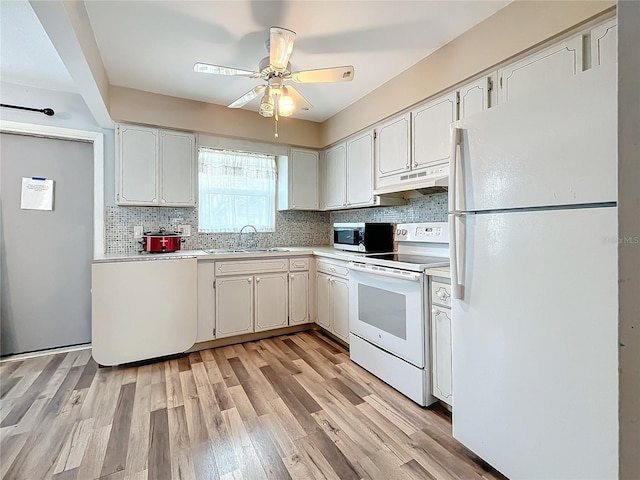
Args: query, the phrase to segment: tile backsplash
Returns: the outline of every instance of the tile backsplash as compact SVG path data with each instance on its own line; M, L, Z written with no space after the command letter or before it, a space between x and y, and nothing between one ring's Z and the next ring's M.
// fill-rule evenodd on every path
M442 222L447 221L448 205L448 198L447 193L439 193L410 199L407 205L391 207L379 207L340 211L332 211L330 214L330 220L331 224L341 222L380 222L401 223L424 222Z
M338 222L383 222L400 223L438 221L447 221L447 194L443 193L411 199L405 206L367 208L344 211L323 212L303 211L286 211L276 212L276 231L268 233L248 233L244 240L263 247L329 245L332 241L332 224ZM142 225L145 231L156 231L161 227L174 232L180 224L187 224L192 226L192 234L181 247L186 250L235 247L238 240L238 233L197 233L198 208L132 207L107 206L105 210L105 223L106 253L131 253L139 250L139 245L133 237L133 226Z
M131 253L139 250L139 245L133 237L133 226L142 225L145 231L157 231L161 226L170 231L176 231L179 224L187 224L192 226L192 235L185 238L186 242L182 245L182 249L189 250L198 249L229 248L237 246L238 233L197 233L198 208L136 207L107 206L105 213L106 253ZM263 247L329 245L331 230L328 212L283 211L276 213L276 231L267 233L247 233L242 240Z

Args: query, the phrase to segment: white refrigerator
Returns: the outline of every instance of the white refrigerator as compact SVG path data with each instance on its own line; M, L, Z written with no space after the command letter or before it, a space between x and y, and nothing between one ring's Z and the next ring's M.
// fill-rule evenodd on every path
M618 408L617 333L617 106L615 73L600 67L578 74L575 79L542 97L512 101L455 123L449 195L453 300L453 436L510 479L617 479Z

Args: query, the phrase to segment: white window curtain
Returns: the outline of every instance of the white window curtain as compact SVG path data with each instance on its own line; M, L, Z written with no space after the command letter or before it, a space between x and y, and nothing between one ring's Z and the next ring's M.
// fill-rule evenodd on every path
M276 156L226 150L221 150L199 147L199 232L237 232L245 225L252 225L260 232L275 231Z

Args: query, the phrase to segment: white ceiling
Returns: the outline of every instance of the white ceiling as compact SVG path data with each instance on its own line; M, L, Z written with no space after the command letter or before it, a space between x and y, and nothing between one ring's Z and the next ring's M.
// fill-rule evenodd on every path
M256 71L259 60L267 55L264 45L270 26L280 26L296 31L297 35L291 60L293 71L347 65L355 66L355 77L352 82L329 84L300 84L295 87L315 106L311 111L296 113L293 117L317 121L324 121L505 6L511 0L382 1L296 0L270 1L254 0L212 1L115 1L89 0L85 3L110 82L114 85L223 105L227 105L262 81L258 79L200 74L193 72L194 62L211 63ZM27 0L0 0L0 77L2 81L52 90L78 92L73 81ZM259 99L255 99L244 108L257 111Z
M107 73L111 84L162 94L218 104L227 105L261 82L257 79L199 74L192 71L195 61L257 71L258 61L267 55L264 46L270 26L281 26L298 32L290 64L294 70L312 69L346 65L355 66L355 78L351 83L295 85L314 106L311 111L297 113L294 117L317 121L324 121L506 5L510 0L436 1L287 1L100 1L92 0L85 3ZM255 99L244 108L257 111L259 99Z
M76 88L72 79L30 5L27 0L1 0L0 5L0 79L4 82L51 90L76 93Z

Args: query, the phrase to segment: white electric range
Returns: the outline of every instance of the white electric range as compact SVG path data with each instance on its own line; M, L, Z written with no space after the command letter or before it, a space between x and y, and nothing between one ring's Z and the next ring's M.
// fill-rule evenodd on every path
M350 355L351 359L422 406L426 406L437 401L430 393L430 348L427 268L449 266L449 230L447 222L397 224L394 238L398 246L396 252L389 254L377 254L355 257L349 262L350 278L349 320L350 328Z

